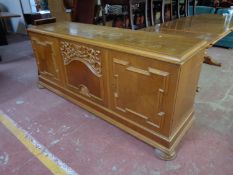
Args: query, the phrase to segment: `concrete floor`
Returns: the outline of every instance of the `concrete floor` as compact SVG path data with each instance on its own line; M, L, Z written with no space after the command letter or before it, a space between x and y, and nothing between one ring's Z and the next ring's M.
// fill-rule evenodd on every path
M72 169L73 174L88 175L171 175L175 174L182 175L233 175L233 50L229 50L220 48L213 48L209 49L209 55L222 62L223 66L220 68L203 64L201 75L199 83L200 91L197 95L195 104L196 108L196 119L193 126L184 138L177 151L177 158L172 161L163 161L156 158L153 153L153 148L100 119L92 114L45 89L41 90L37 88L37 70L29 41L25 40L24 37L12 37L8 46L0 47L0 53L4 61L0 65L0 110L17 124L22 129L29 135L35 139L69 168ZM38 160L38 155L33 155L9 130L6 126L0 123L0 175L49 175L53 174L42 162Z

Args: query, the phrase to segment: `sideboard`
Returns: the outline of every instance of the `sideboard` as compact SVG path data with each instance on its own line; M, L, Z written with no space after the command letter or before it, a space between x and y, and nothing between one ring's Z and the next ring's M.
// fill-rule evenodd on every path
M39 85L46 88L89 111L152 146L156 148L156 153L160 158L168 160L174 158L176 147L190 127L194 117L194 100L200 72L207 43L198 39L166 34L154 33L115 28L77 23L63 22L57 22L57 23L35 26L28 29L35 55L38 68Z

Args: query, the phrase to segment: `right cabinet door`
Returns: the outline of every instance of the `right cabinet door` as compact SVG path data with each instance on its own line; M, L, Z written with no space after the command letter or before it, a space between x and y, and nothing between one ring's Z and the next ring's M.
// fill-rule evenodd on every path
M172 105L172 101L174 101L174 94L175 88L170 87L170 83L174 83L174 87L176 86L175 75L176 75L176 71L175 67L169 67L173 65L167 64L154 60L136 56L126 54L112 53L111 56L111 76L112 86L111 90L112 102L112 106L113 110L120 114L125 118L148 129L155 131L161 130L167 117L168 119L171 115Z

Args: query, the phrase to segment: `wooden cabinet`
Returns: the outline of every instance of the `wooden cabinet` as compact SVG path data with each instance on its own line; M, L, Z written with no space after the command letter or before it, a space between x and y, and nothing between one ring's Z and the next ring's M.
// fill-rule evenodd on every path
M84 108L120 128L147 143L160 150L160 156L165 159L172 159L175 155L175 148L192 123L194 114L193 104L200 71L204 55L205 42L195 39L189 39L180 36L160 35L153 34L146 32L134 31L89 25L69 23L56 23L29 29L29 32L36 58L39 71L39 83L43 86Z

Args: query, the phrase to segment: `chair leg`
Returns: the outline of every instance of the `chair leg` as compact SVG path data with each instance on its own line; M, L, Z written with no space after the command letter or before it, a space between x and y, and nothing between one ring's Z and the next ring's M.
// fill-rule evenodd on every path
M101 9L102 7L102 11L103 23L104 27L106 24L106 15L105 8L102 4Z
M149 1L145 0L145 17L146 23L146 27L148 27L148 14L147 16L148 12L148 2Z
M179 0L176 0L176 4L177 12L177 18L180 18L180 5Z
M150 7L151 19L151 25L154 26L154 22L155 24L154 19L154 3L153 2L155 1L151 0L151 7L150 5L151 9Z
M195 15L195 12L196 0L193 0L193 15Z
M185 0L185 16L189 16L189 0Z
M130 2L129 6L130 10L130 19L131 29L134 30L135 29L134 26L133 13L133 6L131 2Z
M165 7L166 7L165 0L162 0L162 10L161 8L162 14L162 22L160 23L164 23L165 21L165 15L166 17L165 12L166 14ZM169 4L167 4L168 8L170 5L170 20L172 20L172 12L173 14L172 9L172 2L171 0Z
M187 0L187 12L189 17L190 15L190 8L189 8L190 6L190 1L193 3L191 5L192 5L192 9L193 13L192 13L194 16L195 12L195 0L191 0Z
M161 9L162 7L161 12L161 22L164 23L165 19L164 21L165 16L164 18L165 8L165 0L162 0L162 2Z
M173 16L173 7L172 0L170 0L170 20L172 20Z
M134 25L133 21L134 23L133 15L134 17L133 12L133 4L130 0L129 4L130 10L130 17L131 29L134 30L135 29ZM148 5L147 0L144 1L145 5L145 18L146 22L144 23L146 23L146 27L148 27L148 14L147 16Z

